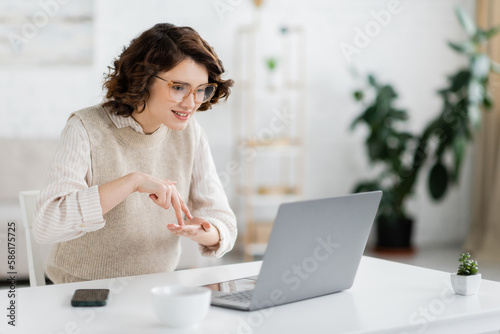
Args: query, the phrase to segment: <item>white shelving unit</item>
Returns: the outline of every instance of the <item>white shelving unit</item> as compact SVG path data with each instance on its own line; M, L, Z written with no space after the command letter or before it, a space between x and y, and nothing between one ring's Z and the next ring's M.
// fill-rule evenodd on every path
M304 186L305 91L305 34L300 26L277 26L274 31L262 30L257 20L255 24L240 27L234 44L235 50L235 82L233 102L235 141L234 155L241 167L236 188L239 200L237 212L240 224L244 224L243 234L243 248L245 259L250 260L263 255L276 213L280 203L300 199Z

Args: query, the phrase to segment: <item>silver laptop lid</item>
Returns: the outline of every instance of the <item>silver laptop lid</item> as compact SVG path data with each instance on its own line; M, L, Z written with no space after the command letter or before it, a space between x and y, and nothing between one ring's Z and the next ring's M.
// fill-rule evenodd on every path
M345 290L352 286L382 195L382 191L377 191L338 197L281 204L272 231L250 307L251 310L283 304Z

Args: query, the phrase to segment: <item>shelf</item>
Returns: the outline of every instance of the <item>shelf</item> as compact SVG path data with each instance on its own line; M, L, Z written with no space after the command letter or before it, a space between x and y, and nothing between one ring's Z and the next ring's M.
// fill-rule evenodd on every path
M244 139L240 141L240 146L251 147L267 147L272 148L279 147L277 148L288 147L298 147L304 144L300 138L277 138L277 139L266 141L259 141L252 139Z
M262 199L269 199L274 197L278 197L282 199L287 198L291 198L299 196L302 194L302 190L300 187L286 186L277 185L275 186L259 186L256 190L249 187L241 186L237 188L239 194L244 196L251 197L255 200Z
M296 195L300 193L300 189L298 187L278 186L259 186L257 190L257 194L262 195L277 195L281 196L288 195Z
M304 89L304 83L302 82L286 82L284 83L279 84L281 85L272 86L272 90L283 92L284 91L291 91ZM251 88L253 87L251 83L247 80L242 80L244 81L238 81L238 83L234 86L239 89L244 90L248 90L255 89L255 91L269 91L270 87Z
M251 221L253 222L248 222L247 227L246 236L245 236L247 243L244 252L245 257L250 258L257 256L261 256L265 253L270 235L272 230L273 224L272 222L259 222Z
M294 195L261 195L247 196L246 199L251 202L252 206L256 209L261 209L267 207L277 207L281 204L301 200L302 198L300 194ZM245 197L244 195L241 196Z
M281 203L301 200L304 187L305 152L306 72L305 30L301 26L293 25L275 30L275 34L268 30L257 29L255 25L240 27L235 43L234 61L235 75L234 121L235 137L234 160L241 164L241 172L235 188L240 210L238 214L245 225L244 242L244 251L246 260L252 260L252 256L261 255L265 252L272 225L268 220L273 220ZM277 66L269 69L269 57L276 59Z

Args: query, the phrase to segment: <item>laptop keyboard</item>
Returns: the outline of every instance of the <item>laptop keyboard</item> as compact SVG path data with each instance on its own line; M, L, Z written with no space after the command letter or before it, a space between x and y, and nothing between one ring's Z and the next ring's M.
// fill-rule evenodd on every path
M239 302L244 303L248 303L251 301L254 290L243 290L245 291L241 291L233 293L229 293L217 296L217 298L225 300Z

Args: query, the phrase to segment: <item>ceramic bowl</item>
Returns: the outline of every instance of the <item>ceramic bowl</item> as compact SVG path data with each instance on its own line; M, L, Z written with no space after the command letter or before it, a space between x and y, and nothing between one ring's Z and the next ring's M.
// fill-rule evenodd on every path
M211 290L207 288L203 287L175 286L162 286L153 288L151 292L154 307L157 317L167 326L176 328L192 326L196 324L206 317L210 306L211 296Z

